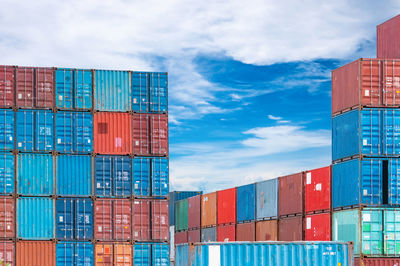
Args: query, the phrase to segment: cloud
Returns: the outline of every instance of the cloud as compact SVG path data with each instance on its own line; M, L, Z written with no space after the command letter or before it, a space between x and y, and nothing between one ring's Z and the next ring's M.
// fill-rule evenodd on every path
M271 120L281 120L282 118L283 117L274 116L270 114L269 116L268 114L268 118Z

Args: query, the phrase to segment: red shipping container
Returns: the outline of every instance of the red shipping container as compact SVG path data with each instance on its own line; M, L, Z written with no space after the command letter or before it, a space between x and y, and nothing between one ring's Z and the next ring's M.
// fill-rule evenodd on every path
M11 66L0 66L0 107L2 108L6 108L14 106L14 85L15 87L14 78L14 72L15 68Z
M222 191L217 191L217 221L218 225L236 223L236 188L230 188L232 189L220 190Z
M96 239L103 240L130 240L132 235L131 213L131 204L130 200L122 199L97 199L94 203L95 211L94 216L95 220L95 224L94 235Z
M326 167L320 168L308 171L305 174L305 212L308 213L325 210L330 210L331 206L331 165Z
M120 155L132 153L131 120L130 114L126 113L99 112L94 114L94 152L101 154L116 154Z
M400 264L400 258L386 258L380 257L382 258L354 258L354 266L399 266Z
M168 200L154 200L153 199L151 208L152 210L152 239L155 240L168 240L169 236L169 218L168 214L169 210Z
M236 227L236 241L254 241L256 240L255 233L255 222L251 222L249 223L245 223L237 224Z
M135 199L132 204L132 217L133 235L132 239L138 241L146 241L151 239L151 235L150 224L151 217L150 212L151 200L145 199Z
M175 244L180 244L189 242L188 241L188 231L184 231L180 232L176 232L175 235Z
M32 108L36 107L41 108L53 108L54 88L54 69L48 68L16 67L16 106L24 108Z
M1 197L0 198L0 238L7 238L5 239L14 238L15 236L15 222L14 224L15 208L14 201L13 197L3 196Z
M296 174L290 175L282 177L279 177L279 204L278 202L279 210L279 215L281 216L293 214L303 214L303 173L298 173Z
M326 212L328 213L324 213L309 215L305 216L305 226L304 224L305 230L305 240L308 241L331 241L331 216L330 212Z
M43 265L50 266L56 265L56 243L52 241L18 241L16 244L16 266L41 266Z
M15 249L14 243L11 241L1 241L0 244L0 261L4 262L4 265L11 265L9 266L15 265L14 261Z
M201 213L200 209L201 205L201 195L197 195L199 196L196 196L188 198L188 229L197 229L201 227Z
M400 15L396 16L396 17L392 18L385 22L377 26L377 58L393 58L400 59Z
M278 237L279 241L302 241L303 239L303 220L302 216L293 216L295 217L290 217L282 219L279 219L279 223L278 227L279 229L279 233Z
M232 225L219 225L217 228L217 241L220 242L228 242L235 241L236 237L236 229L234 224L230 224Z
M133 124L132 130L133 130L132 134L133 140L133 153L136 155L150 155L150 142L149 138L150 128L150 116L147 114L133 114L132 117L132 126Z
M200 229L196 229L198 230L192 230L188 231L188 242L191 243L196 243L201 242L201 233Z

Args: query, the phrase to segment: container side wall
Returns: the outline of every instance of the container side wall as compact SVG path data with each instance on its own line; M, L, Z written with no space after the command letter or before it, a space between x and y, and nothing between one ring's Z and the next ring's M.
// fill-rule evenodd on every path
M56 158L56 183L57 187L56 194L63 196L89 196L92 194L91 181L92 166L91 165L91 157L88 155L58 155Z
M10 150L14 149L14 125L15 127L14 118L14 112L11 110L0 110L0 149L3 150Z
M55 259L56 251L56 244L51 241L18 241L16 244L16 265L25 266L32 266L41 265L56 266L56 257Z
M279 215L300 214L304 213L303 212L303 173L299 173L297 174L291 175L279 178Z
M15 171L14 155L10 153L0 153L0 194L9 194L14 193L14 186L15 178L14 169Z
M0 66L0 108L9 108L14 106L15 85L15 81L14 72L15 68L11 66Z
M256 183L256 216L257 220L262 220L266 218L274 217L278 217L278 200L279 182L279 178L268 180Z
M237 187L237 222L250 221L254 221L255 219L255 184L248 184L250 185L240 186L242 187Z

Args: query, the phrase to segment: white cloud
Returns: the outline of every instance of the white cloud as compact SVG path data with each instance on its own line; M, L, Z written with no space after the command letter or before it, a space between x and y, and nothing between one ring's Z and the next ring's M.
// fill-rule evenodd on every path
M280 120L283 118L281 117L275 116L270 114L269 116L268 114L268 118L271 120Z

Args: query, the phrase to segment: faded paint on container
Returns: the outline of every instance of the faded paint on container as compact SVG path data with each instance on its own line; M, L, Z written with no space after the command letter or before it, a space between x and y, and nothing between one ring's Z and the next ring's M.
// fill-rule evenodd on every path
M260 221L256 222L256 241L278 241L278 221L276 220L267 220L265 221Z
M130 73L127 71L99 70L95 70L95 86L94 93L95 105L95 109L101 111L109 111L126 112L131 110L131 102L132 102Z
M400 258L386 258L382 257L380 258L354 258L354 266L393 266L400 265Z
M332 213L328 212L326 213L322 213L310 215L306 215L305 218L304 225L304 229L305 233L304 238L305 241L331 241L331 214Z
M188 199L185 199L175 202L175 229L176 231L180 231L187 230L188 228Z
M131 118L129 114L125 113L94 113L94 152L101 154L112 154L119 155L130 154L132 149L131 124Z
M303 212L303 172L299 173L282 177L279 177L279 202L278 200L279 208L279 216L285 215L294 214L302 214Z
M217 195L216 191L211 193L205 194L201 196L201 224L202 228L206 227L215 226L217 223Z
M51 111L45 110L20 110L16 112L16 132L17 146L16 148L20 151L49 151L53 150L53 123L54 115Z
M0 241L0 260L2 260L5 264L6 265L12 266L15 265L15 259L14 261L15 255L15 246L13 242L11 241Z
M199 229L201 226L201 210L200 212L201 204L201 197L202 196L199 195L188 198L188 228L189 230L194 229Z
M10 150L14 149L14 124L15 126L14 117L14 112L11 110L0 110L0 149L3 150Z
M174 238L175 242L173 243L178 244L187 243L188 241L188 231L182 231L180 232L176 232Z
M15 171L14 155L11 153L1 153L0 151L0 194L9 194L14 193L14 186L15 178L14 169Z
M169 264L169 248L167 243L153 243L152 246L152 265L157 266L168 266Z
M278 228L279 232L278 237L279 241L299 241L304 240L303 233L303 220L302 216L294 216L296 217L291 217L279 219Z
M320 168L308 171L305 174L305 193L304 197L305 205L305 212L307 213L324 210L331 210L331 166L326 167Z
M151 213L150 209L151 205L151 200L145 199L135 199L132 204L132 220L133 240L140 241L147 241L151 239L151 232L150 227L151 221Z
M236 200L237 204L237 222L252 221L256 220L255 219L255 205L255 201L256 185L254 184L248 184L250 185L246 185L238 187L237 188L237 198Z
M15 68L12 66L0 66L0 108L6 108L13 107L14 105L14 98L15 92L14 94L15 83L14 74Z
M399 48L400 38L399 34L400 28L400 14L394 17L377 26L377 58L395 58L400 59L400 53ZM381 264L376 264L379 265Z
M179 200L202 194L202 192L200 191L172 191L174 192L169 192L169 197L170 201L169 208L169 213L171 213L170 217L169 218L169 223L170 225L174 225L175 223L175 215L172 215L175 213L174 209L175 205L174 203Z
M56 265L56 246L55 242L49 241L18 241L16 244L16 265L23 266L36 266L41 265L52 266Z
M92 194L91 181L92 166L91 163L91 156L87 155L58 155L56 158L56 194L63 196L89 196Z
M36 197L19 197L17 200L17 219L18 237L24 239L32 239L36 240L53 239L55 235L55 211L54 200L50 198Z
M54 187L55 185L54 178L53 155L48 154L21 153L17 155L18 160L17 173L18 193L23 195L40 196L46 196L54 194Z
M217 227L208 227L210 228L205 228L201 229L201 242L213 242L217 241Z
M152 257L151 255L152 251L152 247L151 243L144 243L136 242L133 246L133 265L144 266L148 266L152 265Z
M255 236L256 232L255 226L255 222L251 222L249 223L245 223L237 224L236 227L236 241L256 241Z
M56 245L56 266L69 265L77 265L88 266L94 264L94 247L92 243L84 242L58 242Z
M55 114L56 149L58 152L71 153L88 153L93 151L93 114L86 112L80 112L60 111Z
M226 242L235 241L236 237L236 229L234 224L232 225L218 225L217 228L217 241L220 242Z
M168 110L168 78L167 73L156 72L152 72L149 76L150 92L150 112L167 112Z
M2 196L0 198L0 238L6 239L15 238L15 221L14 223L15 215L15 206L14 197Z
M168 209L169 211L168 200L159 200L155 199L153 200L152 201L151 207L152 213L152 240L168 240L169 234L168 215L169 217Z
M217 191L217 219L218 225L224 224L235 223L236 223L236 188L230 188L232 189L220 190L222 191Z
M195 229L197 230L189 230L188 233L188 242L190 243L194 243L201 242L201 230L199 229Z

